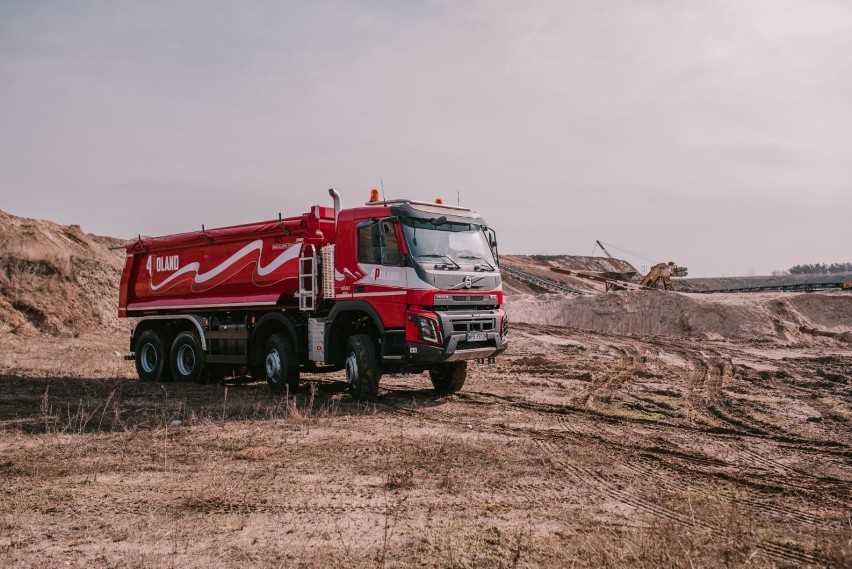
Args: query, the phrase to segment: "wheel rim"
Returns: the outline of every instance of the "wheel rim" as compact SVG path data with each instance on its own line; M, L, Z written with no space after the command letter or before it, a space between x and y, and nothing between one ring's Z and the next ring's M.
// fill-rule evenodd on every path
M187 345L182 345L178 350L176 363L179 371L182 375L187 376L191 374L195 367L196 361L194 352L191 347Z
M281 372L281 360L280 355L276 349L267 354L266 360L265 362L267 379L271 382L276 383L280 380Z
M352 389L358 389L358 366L356 357L354 353L350 353L345 361L345 369L347 381Z
M153 373L157 367L158 359L158 355L155 347L149 343L145 343L142 348L139 355L140 364L143 370L147 373Z

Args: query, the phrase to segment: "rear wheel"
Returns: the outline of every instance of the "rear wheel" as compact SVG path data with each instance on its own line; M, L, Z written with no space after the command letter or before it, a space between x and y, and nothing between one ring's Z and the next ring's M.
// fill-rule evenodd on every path
M205 383L207 379L205 369L204 354L196 334L192 332L182 332L176 337L172 347L170 360L172 376L177 381L188 382Z
M462 389L466 379L467 365L465 360L460 362L454 362L433 366L429 371L430 378L436 391L443 393L455 393Z
M135 356L135 364L138 376L143 381L171 381L171 375L168 363L168 352L171 342L169 336L153 330L147 330L142 333L136 343Z
M297 390L299 381L299 369L294 348L288 339L280 334L273 334L266 342L265 375L272 393L280 393L284 391L285 386L289 386L289 390L293 392Z
M356 334L349 338L347 344L347 356L345 362L346 377L352 394L355 399L362 401L371 401L377 398L379 382L381 376L375 346L370 336L366 334Z

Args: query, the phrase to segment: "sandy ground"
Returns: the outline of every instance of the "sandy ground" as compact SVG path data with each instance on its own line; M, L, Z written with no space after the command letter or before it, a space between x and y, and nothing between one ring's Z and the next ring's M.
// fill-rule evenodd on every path
M852 565L852 350L832 338L781 341L776 338L711 339L608 334L533 324L515 324L510 352L493 368L472 368L464 392L436 397L424 376L384 378L378 403L359 406L346 395L342 375L304 376L305 386L293 397L270 399L264 384L231 378L219 386L142 383L132 379L132 365L108 354L125 348L123 335L90 336L33 344L0 334L0 566L179 566L370 567L375 566L548 567L839 567Z

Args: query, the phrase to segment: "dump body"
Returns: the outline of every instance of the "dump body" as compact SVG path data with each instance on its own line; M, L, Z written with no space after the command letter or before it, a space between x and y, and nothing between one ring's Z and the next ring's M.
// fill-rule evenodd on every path
M154 238L143 237L126 244L127 259L122 276L119 307L119 316L135 316L216 309L227 310L263 307L288 306L294 304L298 285L298 260L307 245L317 250L334 239L334 214L331 208L315 206L311 212L291 218Z

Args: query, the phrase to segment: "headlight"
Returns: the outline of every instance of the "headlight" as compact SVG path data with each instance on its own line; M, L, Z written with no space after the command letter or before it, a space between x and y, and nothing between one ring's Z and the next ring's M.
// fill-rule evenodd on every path
M441 344L443 340L440 325L437 319L422 313L410 313L408 319L413 325L413 330L410 328L408 329L416 335L417 339L427 342L437 344Z
M419 325L421 333L421 338L426 341L436 343L441 343L441 337L440 328L436 320L432 318L421 315L419 317Z

